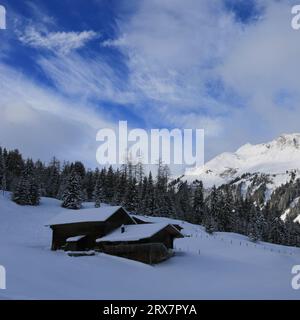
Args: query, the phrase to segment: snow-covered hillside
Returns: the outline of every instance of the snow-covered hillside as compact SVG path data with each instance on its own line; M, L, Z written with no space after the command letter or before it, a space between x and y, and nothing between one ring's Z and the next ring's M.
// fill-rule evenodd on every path
M0 265L5 266L7 274L7 290L0 290L0 299L193 299L267 299L300 299L300 291L293 290L291 286L291 269L296 264L300 264L300 249L263 243L255 244L248 241L246 237L235 234L216 233L213 237L205 233L201 227L178 221L184 227L183 232L190 236L175 241L176 255L167 261L155 266L146 265L141 263L103 254L87 257L70 257L62 251L50 252L51 230L44 226L51 218L63 210L57 200L43 198L39 207L21 207L12 202L6 197L0 196ZM166 218L148 218L157 221L174 221ZM85 203L85 208L93 205Z
M196 179L202 180L205 187L209 188L214 185L219 186L247 173L253 174L257 173L261 173L266 175L270 181L268 186L271 191L282 184L287 182L291 179L291 175L294 174L299 178L300 174L300 134L283 134L278 138L270 142L256 145L246 144L233 153L223 153L206 163L204 167L200 168L193 168L186 171L185 176L190 182Z

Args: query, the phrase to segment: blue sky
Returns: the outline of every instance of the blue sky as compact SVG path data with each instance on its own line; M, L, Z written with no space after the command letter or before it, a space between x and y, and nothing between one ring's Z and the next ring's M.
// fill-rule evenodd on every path
M0 30L0 143L10 148L18 147L25 155L48 160L53 155L69 160L81 159L91 166L95 165L96 133L99 128L116 126L119 120L127 120L131 128L205 128L206 160L221 152L232 151L247 142L256 143L269 140L284 132L299 132L299 105L300 87L298 79L299 70L300 32L290 29L291 7L296 1L250 0L184 0L63 0L40 1L0 0L7 10L7 30Z

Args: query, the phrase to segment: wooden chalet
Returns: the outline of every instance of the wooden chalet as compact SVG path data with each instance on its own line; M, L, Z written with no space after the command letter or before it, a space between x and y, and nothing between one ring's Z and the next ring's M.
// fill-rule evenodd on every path
M125 209L119 206L109 206L105 207L77 210L70 210L55 217L46 225L51 227L53 232L51 249L54 250L61 249L79 251L93 249L95 245L95 239L104 236L122 225L135 224L135 222L127 212Z
M168 258L172 255L173 244L174 238L182 238L184 237L178 229L171 224L163 223L146 223L148 224L129 225L123 226L107 235L96 240L96 248L100 251L111 254L152 264L153 263L157 263Z
M89 250L95 250L109 254L152 264L166 259L172 255L173 243L175 238L183 238L180 226L166 223L154 223L145 218L129 215L125 209L119 206L103 206L105 207L65 211L61 214L53 218L47 225L51 228L53 232L51 250L63 249L74 255L83 254Z

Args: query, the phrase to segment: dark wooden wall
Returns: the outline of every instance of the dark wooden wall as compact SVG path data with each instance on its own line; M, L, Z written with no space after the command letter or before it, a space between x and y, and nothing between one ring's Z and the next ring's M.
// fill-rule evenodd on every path
M153 264L158 263L167 259L171 256L171 254L164 244L160 243L141 243L137 244L125 244L111 245L101 244L101 251L108 254L126 258L138 261L149 264Z
M173 248L173 243L175 236L169 232L167 228L165 228L160 231L151 237L143 239L132 241L120 241L108 242L110 241L104 242L100 242L96 244L96 248L101 249L102 244L109 246L110 245L131 244L139 244L156 243L160 243L164 244L166 248L171 249Z
M54 250L61 249L65 246L67 238L80 235L88 235L87 242L87 246L92 249L95 245L95 239L103 236L107 234L113 230L119 227L123 224L135 224L132 220L124 210L121 207L117 212L104 222L86 222L66 224L57 225L51 226L53 232L51 249Z

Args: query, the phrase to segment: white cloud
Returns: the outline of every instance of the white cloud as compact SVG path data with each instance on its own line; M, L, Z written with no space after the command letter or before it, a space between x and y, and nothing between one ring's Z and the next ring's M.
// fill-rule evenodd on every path
M228 14L218 3L206 0L202 1L192 0L183 1L179 0L169 1L152 0L139 2L136 12L128 19L121 18L118 22L119 34L117 38L104 42L103 46L114 46L120 49L128 58L127 65L130 72L129 81L132 91L139 92L148 102L144 111L149 120L157 118L166 123L171 119L179 125L184 117L186 125L195 125L194 114L209 109L209 112L201 122L211 124L208 132L214 135L219 130L219 120L214 120L215 114L227 112L228 107L211 98L206 92L205 82L215 75L213 66L227 55L235 40L241 32L241 27L237 25L232 14ZM191 115L189 121L187 115L189 111Z
M256 24L247 28L235 44L231 53L225 60L223 65L220 71L226 82L246 94L253 91L251 88L269 93L287 86L292 90L300 88L297 80L298 74L297 62L299 57L300 41L299 42L300 33L291 28L291 5L281 2L273 3L267 9L263 19Z
M97 147L95 139L97 131L101 128L106 127L113 127L115 124L93 110L96 107L87 103L83 104L70 98L64 98L58 93L44 87L18 72L0 63L0 138L0 144L10 148L18 148L27 156L44 160L49 160L54 154L62 159L72 161L79 159L92 166L96 166L96 160L95 156Z
M255 24L248 27L238 40L218 71L227 85L232 87L238 94L246 98L248 103L244 114L248 114L247 118L240 113L236 113L236 121L245 122L252 121L252 137L256 140L269 139L283 132L299 131L300 105L299 107L300 91L299 75L300 69L299 61L300 43L300 33L291 28L291 2L267 1L264 17ZM287 99L279 98L282 94L287 96ZM259 131L253 130L254 125L258 127Z
M133 93L129 92L127 85L117 71L112 69L101 57L84 57L74 53L66 56L62 56L40 57L37 61L44 72L54 83L58 90L70 96L76 97L81 100L102 100L123 104L135 101L135 97Z
M233 14L225 10L221 1L174 0L174 1L146 0L138 3L136 11L130 18L124 17L119 20L119 36L115 39L107 41L102 45L118 47L128 58L128 67L130 71L130 85L145 95L145 99L151 101L143 111L150 122L158 119L167 124L204 127L208 134L206 141L208 157L220 151L232 150L247 141L256 142L270 139L283 132L299 131L300 109L298 103L300 97L299 72L300 33L291 29L291 1L257 0L259 7L265 7L264 11L257 21L245 24L235 20ZM206 90L206 81L213 79L221 79L231 98L221 100L208 94ZM279 104L276 98L282 91L290 96ZM242 106L230 104L235 102L234 93L243 102Z
M141 102L132 107L138 115L142 114L148 126L160 127L199 128L204 128L206 136L206 154L207 158L237 143L235 137L232 143L226 142L227 120L223 118L232 112L231 106L212 97L207 93L206 82L212 79L217 79L219 75L215 70L229 53L235 42L243 31L243 26L237 23L231 13L225 12L221 2L189 0L185 1L176 0L172 1L153 1L139 1L133 16L128 17L121 17L118 22L119 36L103 43L104 46L112 46L120 49L127 58L127 64L129 71L129 85L132 91L138 95Z
M97 37L97 33L93 31L71 32L42 32L38 30L34 26L30 26L25 29L25 31L19 35L19 40L26 45L36 48L42 48L46 49L63 54L67 54L74 50L78 49L82 47L89 41Z

